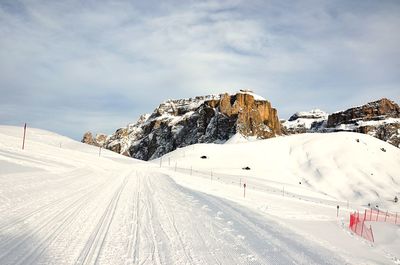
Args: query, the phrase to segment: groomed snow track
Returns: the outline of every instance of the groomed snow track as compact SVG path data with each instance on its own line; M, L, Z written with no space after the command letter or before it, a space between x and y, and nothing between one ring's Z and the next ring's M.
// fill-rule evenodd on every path
M3 197L25 191L15 202L3 205L0 222L0 264L245 264L343 264L333 253L314 245L282 228L277 224L233 203L179 186L169 176L147 170L128 169L123 172L93 175L90 170L82 169L59 175L45 175L38 173L41 177L35 182L32 176L28 178L21 173L13 175L15 182L2 191Z

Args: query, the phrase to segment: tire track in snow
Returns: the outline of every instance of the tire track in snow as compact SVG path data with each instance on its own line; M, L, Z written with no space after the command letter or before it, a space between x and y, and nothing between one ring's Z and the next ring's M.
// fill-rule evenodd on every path
M128 176L125 176L122 183L114 193L111 199L104 212L92 233L76 261L75 264L95 264L97 263L102 250L105 239L108 235L107 233L110 227L122 192L127 184Z
M108 185L108 181L92 188L90 192L85 193L77 198L72 196L71 199L66 202L73 201L66 204L64 200L64 205L59 202L51 206L57 206L55 211L51 211L51 209L45 207L41 208L41 211L46 213L41 215L39 219L35 220L34 224L39 224L29 231L17 230L21 236L18 235L0 243L0 249L6 249L6 251L2 252L0 256L0 261L5 260L11 256L17 256L14 250L15 250L29 238L44 231L48 231L43 238L41 238L34 248L27 253L23 253L22 257L19 256L18 264L25 262L26 263L27 258L34 260L34 256L38 257L51 242L55 240L59 234L61 234L73 218L77 216L80 212L94 196L100 190ZM39 214L42 212L35 212L35 214Z

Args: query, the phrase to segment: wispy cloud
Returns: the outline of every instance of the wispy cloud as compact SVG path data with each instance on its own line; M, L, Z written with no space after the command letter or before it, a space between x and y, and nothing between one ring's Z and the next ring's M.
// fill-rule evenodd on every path
M157 104L166 99L237 90L244 87L251 88L271 101L283 118L296 111L316 107L332 111L385 96L399 101L400 23L400 3L396 1L300 1L171 1L167 2L149 1L9 1L0 2L0 123L17 124L27 121L36 126L54 130L78 138L86 130L111 132L116 128L134 120L142 113L152 111Z

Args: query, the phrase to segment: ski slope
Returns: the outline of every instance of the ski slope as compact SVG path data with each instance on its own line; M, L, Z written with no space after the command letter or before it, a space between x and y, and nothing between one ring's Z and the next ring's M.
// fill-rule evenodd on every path
M227 179L236 169L220 167L210 179L209 170L215 166L199 167L197 155L208 151L209 161L219 152L214 152L215 145L188 147L158 161L144 162L121 156L115 153L79 143L65 137L46 131L28 128L25 150L21 150L22 128L0 125L0 264L394 264L398 258L395 247L396 237L384 236L376 247L350 234L341 220L332 214L334 200L331 195L322 194L309 188L288 187L286 197L267 189L276 187L260 178L259 182L265 184L265 189L256 190L250 186L247 195L243 199L242 188ZM397 230L388 230L385 226L385 235ZM192 162L192 171L188 171L189 162ZM226 155L216 165L226 161ZM174 168L174 161L182 166ZM198 166L198 171L193 170L193 165Z

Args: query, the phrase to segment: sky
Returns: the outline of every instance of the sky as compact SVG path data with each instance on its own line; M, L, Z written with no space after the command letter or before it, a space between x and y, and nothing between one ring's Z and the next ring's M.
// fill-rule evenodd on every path
M234 93L244 88L251 89L268 100L278 111L279 118L284 119L296 112L319 108L328 112L338 111L385 97L400 103L400 0L383 0L291 1L278 0L164 1L109 1L105 0L69 1L0 0L0 125L23 125L26 121L29 126L46 129L80 140L85 131L110 133L135 121L141 114L151 113L162 101L211 94Z

